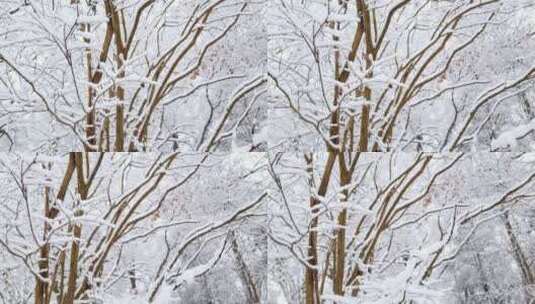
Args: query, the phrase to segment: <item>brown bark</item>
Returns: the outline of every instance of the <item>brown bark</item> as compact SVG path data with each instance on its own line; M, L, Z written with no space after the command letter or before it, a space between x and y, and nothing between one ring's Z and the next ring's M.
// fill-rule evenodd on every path
M121 24L119 18L119 14L115 5L110 0L106 0L106 12L111 15L111 20L112 28L114 33L116 50L117 69L121 70L118 74L118 82L126 75L123 69L124 62L127 58L126 49L123 41L121 29ZM124 128L124 107L123 103L125 99L124 90L120 84L116 86L116 96L118 101L116 106L115 135L115 151L120 152L124 152L124 141L125 137Z
M371 59L375 60L375 54L372 39L372 27L370 17L370 13L364 0L357 0L357 10L360 18L359 27L363 29L366 45L366 49L363 53L364 59L368 73L366 74L366 78L371 78L373 74L370 70L373 63ZM368 86L364 86L362 90L362 96L365 100L366 104L363 105L361 111L360 133L359 140L359 151L363 152L368 151L369 129L369 123L370 107L368 103L371 101L371 90Z
M48 243L45 243L40 249L39 260L38 264L39 270L39 274L44 280L48 279L49 273L49 251L50 247ZM37 277L34 292L35 304L45 304L49 303L48 294L48 289L49 285L47 281L43 281ZM49 190L47 186L45 189L45 215L49 214L50 207L50 203L48 193ZM43 240L46 239L49 228L49 224L45 221L44 227Z
M347 207L343 206L342 209L337 218L337 226L335 248L334 268L333 291L335 295L344 295L344 282L346 259L346 228L348 215L347 211ZM339 162L339 169L340 187L342 188L340 202L343 205L345 205L348 201L350 193L347 187L350 183L354 169L354 165L348 168L345 163L345 156L341 153L338 158ZM358 155L357 155L354 161L358 160Z
M71 250L67 290L66 294L62 303L65 304L73 304L77 285L76 284L78 277L78 267L79 259L80 241L82 228L79 223L74 223L72 226L72 231L73 239L71 243ZM78 152L75 155L75 161L77 176L77 191L80 196L81 200L86 200L87 198L88 191L84 173L84 159L82 153ZM79 209L74 212L74 216L77 217L83 215L82 209ZM75 202L75 208L78 207L79 202Z
M46 304L50 303L51 288L55 287L53 286L37 277L36 279L34 291L35 294L34 299L34 304ZM57 197L57 201L63 201L67 191L75 169L75 162L74 153L70 153L67 168L58 192ZM38 267L40 276L46 279L49 277L50 269L49 271L50 263L50 244L46 243L40 248ZM51 203L49 195L49 188L45 187L45 198L44 205L45 217L49 220L56 218L59 212L59 210ZM50 228L49 224L45 221L44 225L43 240L46 240Z
M319 187L317 194L313 194L310 199L310 207L312 211L312 218L309 229L310 229L308 240L308 264L311 266L306 268L305 273L305 294L306 304L320 304L320 303L318 268L318 235L317 231L318 223L318 212L317 208L320 202L318 196L323 196L326 194L331 175L336 159L336 153L332 151L329 152L327 161ZM307 171L311 177L310 182L312 186L313 164L313 157L312 154L304 156L308 167Z

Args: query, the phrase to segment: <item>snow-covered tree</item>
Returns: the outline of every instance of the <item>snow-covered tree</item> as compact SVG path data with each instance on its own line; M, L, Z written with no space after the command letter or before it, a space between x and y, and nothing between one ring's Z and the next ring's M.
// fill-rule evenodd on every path
M520 242L521 230L506 215L511 213L518 214L521 204L530 209L530 201L534 195L535 176L533 163L527 163L508 153L456 154L394 153L359 153L346 155L349 165L341 161L329 162L332 154L322 153L300 155L286 153L273 156L271 162L271 172L276 188L273 201L269 204L270 268L270 293L282 299L278 303L449 303L465 295L469 301L459 303L485 303L491 297L500 303L514 303L527 296L531 299L533 268L527 255L528 244ZM499 276L499 269L509 269L510 265L515 267L505 276ZM486 286L488 292L477 298L484 291L479 286Z
M337 150L362 151L451 151L483 149L515 149L518 141L533 131L531 112L535 72L532 36L535 26L532 16L534 11L534 1L466 0L459 1L401 0L311 1L291 0L276 0L269 7L269 75L273 89L270 135L271 146L285 149L303 146L312 149L319 147Z
M114 303L125 297L131 303L180 303L184 290L201 280L211 281L209 273L223 266L228 278L221 290L232 288L226 296L235 300L226 303L241 303L253 296L258 303L262 296L266 259L266 240L263 234L266 213L264 202L267 195L263 181L267 175L263 154L219 156L204 154L94 153L74 152L64 157L48 157L38 154L4 154L0 156L0 177L4 186L4 193L0 202L0 247L1 299L7 303L24 303L30 299L35 303Z
M31 1L5 1L0 9L0 89L1 103L0 111L4 149L43 151L54 153L69 151L149 151L153 150L206 152L218 149L261 150L263 142L257 142L267 112L262 105L265 95L266 34L260 16L262 8L261 2L243 0L173 1L121 1L111 0Z

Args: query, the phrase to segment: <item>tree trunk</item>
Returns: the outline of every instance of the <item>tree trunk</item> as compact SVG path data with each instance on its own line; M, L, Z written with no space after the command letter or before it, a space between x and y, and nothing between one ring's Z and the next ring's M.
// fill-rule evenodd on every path
M231 240L232 250L235 256L237 266L240 277L244 285L247 299L247 303L256 304L260 304L260 298L257 287L255 283L254 279L251 274L240 251L239 247L234 231L231 231Z
M312 219L309 227L308 246L308 266L305 271L305 296L306 304L320 304L318 270L318 247L317 249L318 239L317 229L318 227L318 212L317 208L320 203L318 196L322 197L326 194L331 175L336 159L336 152L332 151L329 151L328 157L317 193L312 194L310 198L310 207ZM304 155L307 163L307 172L310 176L310 186L313 187L313 158L312 154Z
M532 303L533 297L528 293L528 288L533 285L535 281L535 277L530 268L529 263L527 259L513 230L509 217L509 213L507 211L502 217L507 235L511 245L513 256L517 264L521 271L522 282L523 284L523 288L527 304Z

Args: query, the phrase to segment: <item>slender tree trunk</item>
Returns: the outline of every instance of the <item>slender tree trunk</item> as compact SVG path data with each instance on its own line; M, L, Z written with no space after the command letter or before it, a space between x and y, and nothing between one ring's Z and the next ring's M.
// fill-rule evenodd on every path
M521 271L522 282L523 284L523 288L527 304L532 304L532 296L528 293L527 289L535 283L535 277L533 273L530 268L530 265L527 259L513 230L509 217L509 213L507 211L502 217L507 235L509 240L514 258Z
M117 67L120 71L117 76L119 82L125 76L125 72L123 69L124 62L127 58L127 54L122 36L121 25L116 7L111 0L106 0L106 12L111 15L111 20L112 28L114 33L116 49L116 53ZM124 141L125 137L124 128L124 105L123 105L125 97L124 89L120 83L116 87L116 98L117 98L115 126L115 151L120 152L124 152Z
M339 157L340 185L343 189L341 192L341 196L340 203L342 204L342 208L338 216L337 220L335 254L333 289L334 294L339 295L344 295L344 284L346 248L346 236L347 214L347 209L345 205L348 200L349 191L346 187L350 182L351 176L342 163L344 161L342 157Z
M328 154L328 158L326 163L317 193L311 195L309 208L310 207L312 218L309 229L310 229L308 239L308 251L307 249L309 267L306 268L305 273L305 298L306 304L320 304L320 302L318 268L318 235L317 231L318 227L318 210L317 208L320 203L318 196L322 197L326 194L331 175L336 159L336 152L330 151ZM310 176L310 185L313 186L313 155L309 154L304 156L307 163L307 171Z
M370 78L374 75L371 70L373 64L372 60L375 60L375 56L372 33L372 27L369 10L364 0L357 0L357 9L360 20L359 26L363 31L366 44L366 48L363 54L364 60L366 64L366 78ZM364 152L368 151L369 131L369 123L370 107L368 103L371 101L371 90L368 86L364 86L362 90L362 96L366 103L362 106L361 113L360 133L359 140L359 151Z
M34 291L35 292L34 299L34 304L46 304L50 303L51 288L53 288L55 284L50 284L37 277L36 279ZM70 152L68 165L57 195L57 201L63 201L75 170L75 154ZM47 221L54 219L58 215L59 211L50 201L48 186L45 190L44 212L47 219L44 224L43 240L46 240L49 229L49 225ZM46 243L40 248L40 259L38 263L39 273L43 278L47 279L49 277L50 269L49 271L50 263L50 244Z
M86 54L87 68L87 75L88 79L91 84L87 88L87 102L88 112L86 118L86 138L87 142L85 148L86 152L95 151L96 147L96 135L95 116L96 114L94 104L93 102L94 92L92 80L92 52L90 48L85 49ZM81 31L84 32L90 33L91 27L86 24L81 24ZM87 38L83 38L84 42L89 45L91 42L91 40Z
M40 249L39 261L38 264L39 270L39 274L44 280L48 279L49 275L49 254L50 246L48 243L44 243ZM49 283L38 278L37 277L36 281L34 293L35 300L35 304L49 304L48 293ZM48 195L49 188L45 186L45 214L47 218L50 214L50 208L49 193ZM47 240L46 239L49 228L49 225L46 220L44 224L43 241Z
M78 266L79 260L80 242L82 227L77 221L72 226L72 231L73 239L71 245L69 272L67 287L67 291L62 304L73 304L74 302L78 276ZM77 191L82 201L87 199L88 192L84 172L84 159L81 152L74 153L77 176ZM77 209L74 213L75 218L83 215L82 209ZM75 208L78 207L79 201L75 201Z
M260 298L257 286L256 285L254 279L251 274L240 251L239 247L234 231L231 231L231 240L232 250L235 256L237 266L240 277L244 285L246 293L247 299L247 303L256 304L260 304Z
M133 293L136 294L137 292L136 275L135 270L135 266L131 266L133 267L129 270L128 269L128 274L130 283L130 287Z

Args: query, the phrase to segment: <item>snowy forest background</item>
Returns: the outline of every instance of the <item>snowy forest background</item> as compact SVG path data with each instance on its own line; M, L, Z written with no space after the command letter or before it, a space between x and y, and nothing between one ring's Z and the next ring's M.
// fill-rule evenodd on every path
M69 304L93 303L280 304L483 304L535 303L535 207L535 0L0 0L0 303Z

